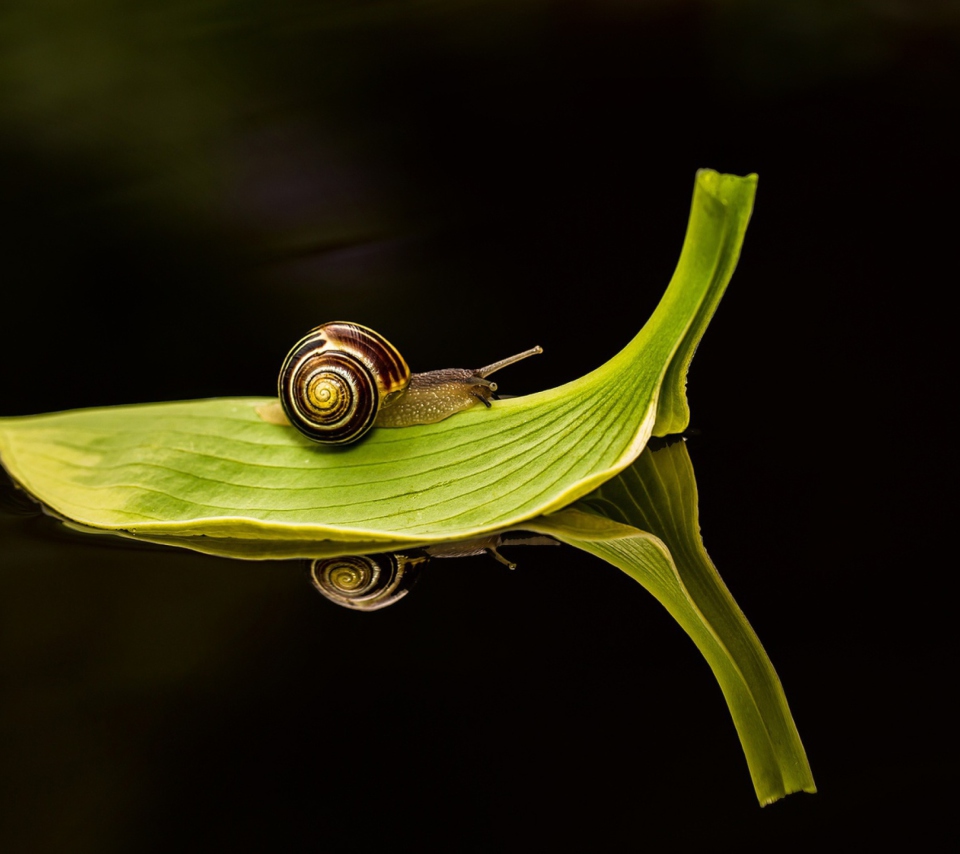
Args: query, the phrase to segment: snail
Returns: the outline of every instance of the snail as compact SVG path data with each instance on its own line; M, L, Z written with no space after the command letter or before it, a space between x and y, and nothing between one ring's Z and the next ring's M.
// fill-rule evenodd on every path
M280 403L258 408L261 417L272 423L290 424L313 441L329 444L348 444L364 436L373 426L390 428L433 423L481 403L489 409L491 399L496 398L497 384L487 379L495 371L542 351L539 346L476 370L448 369L412 374L398 350L380 334L359 324L337 321L317 326L295 344L284 360L278 380Z

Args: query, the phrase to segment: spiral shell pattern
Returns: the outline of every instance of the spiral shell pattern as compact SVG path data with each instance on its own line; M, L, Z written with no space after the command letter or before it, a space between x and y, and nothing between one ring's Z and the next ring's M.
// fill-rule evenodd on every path
M309 575L312 583L324 596L337 604L357 610L375 610L395 603L407 593L417 578L419 565L425 561L423 557L411 559L400 553L383 553L374 555L345 556L334 558L313 560L309 566Z
M411 373L399 352L379 333L358 324L343 322L331 322L315 328L300 340L287 355L279 376L279 397L288 419L302 433L314 441L335 444L349 443L363 436L372 426L383 402L407 388Z

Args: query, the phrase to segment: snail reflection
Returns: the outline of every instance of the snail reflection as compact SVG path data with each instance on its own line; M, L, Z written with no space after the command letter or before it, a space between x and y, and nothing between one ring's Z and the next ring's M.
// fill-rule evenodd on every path
M490 407L490 401L496 398L497 384L487 379L495 371L543 351L539 346L478 369L446 369L412 374L400 352L378 332L358 324L345 322L330 322L317 327L297 342L285 358L278 380L279 403L266 405L258 410L262 418L271 423L292 425L310 440L326 444L346 444L358 440L374 426L392 428L433 423L479 404Z
M488 554L511 570L517 565L503 556L498 549L503 546L521 545L560 545L548 535L493 534L458 542L442 543L412 550L364 555L351 555L311 560L308 566L308 574L313 585L320 593L334 603L357 610L372 611L394 604L407 595L419 580L423 567L433 558L454 558Z

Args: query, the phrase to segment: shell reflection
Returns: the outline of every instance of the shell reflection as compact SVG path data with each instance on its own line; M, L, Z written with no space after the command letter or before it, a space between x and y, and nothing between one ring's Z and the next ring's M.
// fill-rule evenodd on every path
M371 555L359 555L313 560L309 566L309 574L312 582L319 592L335 603L354 609L372 611L393 604L406 595L417 581L421 565L427 562L427 555L413 556L401 553L383 553Z
M433 558L465 557L487 553L512 570L517 565L503 557L497 550L502 545L559 545L553 538L540 535L518 535L510 536L494 534L463 541L437 544L409 551L345 556L313 560L309 563L308 573L315 588L332 602L356 610L372 611L394 604L406 595L419 580L421 568Z

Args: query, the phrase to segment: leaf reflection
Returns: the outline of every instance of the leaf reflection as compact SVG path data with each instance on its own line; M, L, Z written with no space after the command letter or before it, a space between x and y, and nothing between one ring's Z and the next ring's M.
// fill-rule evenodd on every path
M510 567L516 565L499 553L500 547L564 543L606 560L638 582L666 608L697 646L714 673L734 721L760 803L765 805L796 791L817 791L808 762L778 676L759 640L709 558L700 537L696 481L685 441L651 443L631 466L576 503L560 511L524 522L523 533L508 530L450 543L374 542L350 545L331 541L305 542L268 539L173 536L151 537L89 529L61 519L66 528L133 540L180 547L204 553L247 560L309 559L309 580L331 600L356 610L377 610L403 599L427 561L486 553ZM5 502L22 510L23 496L8 496Z
M754 631L729 592L705 550L700 536L697 489L692 465L684 441L675 441L657 448L648 448L630 467L574 505L537 522L535 528L605 560L627 573L658 599L696 644L718 681L734 721L761 806L797 791L816 792L812 774L778 676Z

